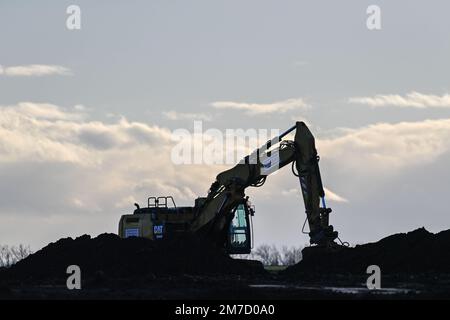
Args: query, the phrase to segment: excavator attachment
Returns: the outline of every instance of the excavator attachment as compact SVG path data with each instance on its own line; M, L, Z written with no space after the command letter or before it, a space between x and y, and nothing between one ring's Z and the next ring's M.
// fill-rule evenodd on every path
M326 207L325 193L322 182L319 166L319 157L315 145L315 140L311 132L303 122L297 122L296 127L295 140L296 156L293 165L295 165L297 173L293 170L294 175L298 176L305 206L305 210L309 225L310 230L309 235L311 244L327 245L334 241L338 236L338 234L329 223L329 215L333 210Z

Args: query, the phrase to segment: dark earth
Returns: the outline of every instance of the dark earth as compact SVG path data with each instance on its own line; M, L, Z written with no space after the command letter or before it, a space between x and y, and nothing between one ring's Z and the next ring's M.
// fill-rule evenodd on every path
M406 299L450 299L450 229L434 234L422 228L408 233L391 235L377 242L331 250L309 247L303 250L303 259L299 263L284 270L267 270L257 261L234 259L204 240L194 237L190 237L162 242L156 242L141 238L122 239L113 234L103 234L95 238L85 235L75 239L65 238L52 243L9 268L0 270L0 298L5 299ZM68 265L77 265L81 268L82 290L68 290L66 284ZM381 270L381 290L367 290L366 281L369 276L366 272L369 265L378 265Z

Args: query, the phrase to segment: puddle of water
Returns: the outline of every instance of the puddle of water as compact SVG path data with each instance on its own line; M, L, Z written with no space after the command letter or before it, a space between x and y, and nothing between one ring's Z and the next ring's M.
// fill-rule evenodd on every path
M328 290L339 293L352 294L368 293L381 294L399 294L418 293L415 291L407 289L389 288L383 288L375 290L371 290L367 288L362 287L323 287L323 289Z
M289 288L289 286L285 285L269 284L257 284L253 285L249 285L249 287L254 288Z
M277 284L255 284L248 286L252 288L267 289L288 289L309 290L326 291L330 291L338 293L349 294L359 294L363 293L384 294L389 295L393 294L397 294L420 293L416 290L393 288L383 288L376 290L371 290L367 288L361 287L321 287L299 286L293 286Z

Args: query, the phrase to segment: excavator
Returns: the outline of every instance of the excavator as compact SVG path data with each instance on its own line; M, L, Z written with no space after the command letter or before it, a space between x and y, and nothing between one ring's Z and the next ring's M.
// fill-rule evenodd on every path
M270 140L264 145L248 155L232 168L218 174L211 186L206 197L200 197L196 199L193 207L177 207L172 196L148 197L147 206L141 208L137 203L133 214L124 215L120 218L119 227L119 236L123 238L134 237L143 237L158 241L162 241L189 233L198 235L207 239L230 254L249 254L253 246L253 229L252 218L255 214L255 210L245 193L247 187L261 187L270 174L290 164L294 175L298 177L306 214L309 229L310 245L328 248L337 246L338 233L329 222L329 216L332 210L326 206L325 194L322 182L318 163L320 159L316 150L314 137L304 122L296 122L296 124L280 135ZM288 135L295 130L294 140L282 140Z

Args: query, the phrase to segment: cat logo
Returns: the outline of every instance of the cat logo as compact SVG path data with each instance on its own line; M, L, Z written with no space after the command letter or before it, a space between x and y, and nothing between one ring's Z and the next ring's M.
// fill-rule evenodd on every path
M153 228L153 233L155 237L155 239L162 239L163 237L164 229L164 225L160 224L162 225L154 225Z

